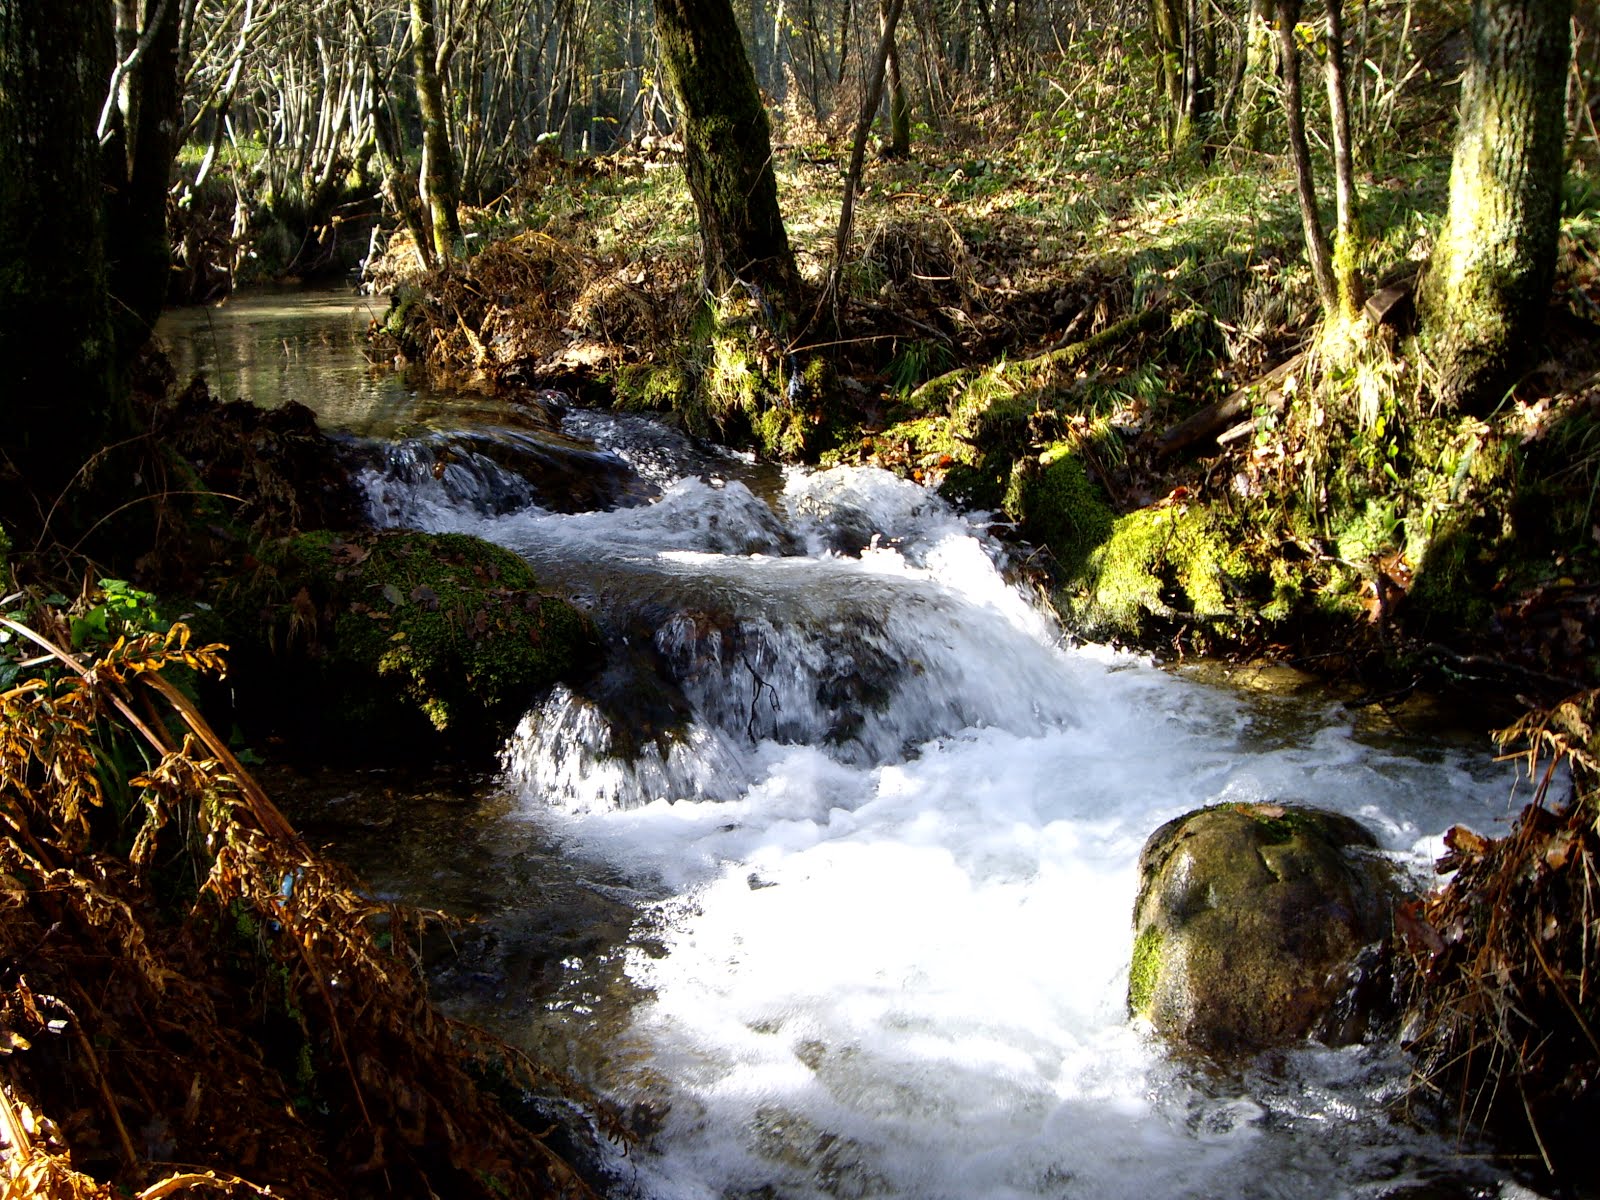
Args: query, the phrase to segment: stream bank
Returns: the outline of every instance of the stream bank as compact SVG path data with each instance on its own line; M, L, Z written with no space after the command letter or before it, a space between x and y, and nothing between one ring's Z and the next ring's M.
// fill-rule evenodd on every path
M1519 696L1546 705L1596 683L1600 653L1590 632L1600 614L1600 550L1593 536L1593 446L1600 340L1592 321L1600 231L1592 205L1575 203L1564 224L1546 357L1486 420L1429 410L1426 363L1412 342L1415 221L1439 198L1437 178L1391 179L1367 191L1371 220L1362 261L1376 292L1371 318L1344 346L1323 345L1307 278L1285 259L1295 234L1285 179L1257 169L1138 177L1097 222L1066 211L1053 226L1020 156L981 163L984 185L969 198L945 179L953 165L932 145L919 163L877 164L870 173L900 202L863 233L856 290L781 347L748 304L701 296L682 248L637 256L620 231L672 191L661 170L587 184L584 229L530 210L445 275L405 278L378 333L379 356L489 389L551 386L600 405L656 412L692 433L753 450L768 460L883 466L1015 526L1070 632L1173 657L1214 654L1285 659L1387 696L1411 687L1463 690L1508 723L1521 712ZM804 160L785 163L796 203L814 204L818 180Z

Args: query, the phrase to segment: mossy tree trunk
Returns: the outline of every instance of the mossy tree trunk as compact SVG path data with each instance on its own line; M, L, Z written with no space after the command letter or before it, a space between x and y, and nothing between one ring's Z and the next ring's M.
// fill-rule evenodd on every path
M1206 142L1215 104L1216 55L1214 35L1203 0L1152 0L1151 15L1157 54L1158 88L1166 106L1165 123L1168 148L1179 152Z
M1156 59L1157 91L1164 105L1163 122L1169 147L1176 144L1183 105L1183 18L1184 8L1182 0L1153 0L1151 7L1151 21Z
M886 62L889 136L885 144L885 154L892 158L906 158L910 152L910 107L902 75L895 30L887 27L890 6L888 0L880 0L880 31L888 40L888 56Z
M1366 298L1358 272L1359 244L1358 198L1355 184L1345 64L1345 40L1343 20L1343 0L1326 0L1327 57L1325 71L1331 122L1331 134L1336 184L1336 226L1332 262L1339 316L1352 320L1359 315Z
M1271 0L1251 0L1250 10L1245 19L1244 45L1241 57L1242 76L1238 104L1238 140L1247 150L1260 151L1264 146L1269 116L1273 52L1272 28L1270 22Z
M1516 378L1550 295L1555 265L1565 136L1564 87L1568 64L1570 0L1474 0L1468 61L1462 82L1460 122L1452 167L1448 213L1419 296L1427 351L1437 371L1436 394L1446 405L1477 413L1493 407Z
M436 25L434 0L411 0L412 45L415 86L422 126L422 162L419 187L430 226L435 256L447 262L461 233L457 204L457 172L449 135L448 110L444 99Z
M778 313L793 310L798 291L798 274L778 205L776 181L772 165L769 123L729 0L656 0L656 23L660 50L677 100L685 149L685 174L697 213L702 244L704 284L718 294L737 284L755 286Z
M0 508L9 519L38 529L44 513L106 436L119 397L105 258L101 152L95 132L112 73L110 7L102 0L0 0L0 360L7 374L0 416Z

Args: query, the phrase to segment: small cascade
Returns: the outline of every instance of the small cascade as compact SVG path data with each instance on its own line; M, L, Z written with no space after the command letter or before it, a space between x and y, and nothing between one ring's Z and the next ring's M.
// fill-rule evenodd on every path
M424 521L427 510L465 510L488 518L531 509L566 513L644 504L656 496L657 490L638 476L618 456L557 437L527 430L490 427L448 432L431 431L397 441L368 439L352 443L350 454L366 480L370 508L381 525L413 527Z
M680 718L674 728L661 729L632 765L634 786L623 784L631 767L619 756L618 739L602 713L607 696L585 699L564 690L528 714L506 756L509 771L546 800L591 810L609 803L627 807L659 799L730 798L752 781L744 767L763 743L815 746L839 762L863 767L898 761L932 739L995 725L1033 733L1072 724L1076 705L1063 680L1072 666L1018 614L959 599L926 568L912 568L898 551L877 549L860 559L739 557L675 552L674 602L649 605L648 682L630 677L628 691L671 689ZM955 570L961 546L930 556ZM980 553L979 565L992 576L994 567Z
M1001 578L994 546L927 490L879 471L791 472L771 505L737 481L678 478L653 505L562 515L532 503L507 511L524 482L478 456L434 471L423 442L392 446L384 471L367 475L373 508L389 522L475 531L504 543L587 600L611 638L612 663L592 685L560 690L528 713L505 756L508 774L546 800L584 811L678 799L728 799L750 784L751 754L764 743L816 746L840 762L862 766L898 761L929 740L991 725L1035 733L1073 721L1072 695L1060 682L1070 666L1054 647L1050 625ZM644 710L666 697L666 719ZM618 488L613 501L632 500L631 490Z
M477 841L430 837L409 894L428 906L447 871L515 909L542 880L494 857L520 822L562 847L565 865L640 917L631 942L591 957L577 937L558 994L538 1006L510 987L493 1015L557 1047L588 1039L586 1082L639 1119L646 1138L618 1171L640 1200L1017 1200L1425 1196L1448 1200L1515 1193L1516 1185L1402 1108L1408 1072L1390 1046L1299 1047L1231 1068L1174 1061L1125 1017L1139 846L1160 823L1201 804L1294 801L1340 810L1366 823L1398 868L1425 878L1453 822L1491 831L1513 809L1507 773L1481 757L1400 737L1366 739L1339 709L1222 689L1099 648L1064 648L1054 623L1008 581L1004 554L980 521L952 511L929 491L876 470L780 471L704 445L646 417L579 411L552 394L526 393L516 403L370 387L364 363L337 363L356 383L290 374L279 325L268 325L251 370L283 380L353 439L375 522L481 535L525 556L545 585L588 607L608 647L592 676L529 701Z

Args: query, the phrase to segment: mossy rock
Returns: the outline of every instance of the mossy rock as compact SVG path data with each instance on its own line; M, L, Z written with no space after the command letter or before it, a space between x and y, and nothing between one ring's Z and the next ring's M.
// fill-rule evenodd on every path
M509 551L469 535L393 531L350 535L320 531L296 536L278 547L251 597L267 637L265 670L276 673L294 710L280 714L278 724L300 735L329 735L362 747L416 750L451 743L493 748L543 688L588 670L595 659L595 636L590 620L564 600L541 592L529 565Z
M1018 371L1015 364L1001 363L977 373L950 402L950 416L953 432L963 440L991 449L1021 449L1027 445L1029 437L1029 421L1041 408L1042 388L1028 385L1016 378Z
M1297 806L1229 804L1194 811L1160 826L1146 842L1139 859L1141 882L1134 917L1134 954L1129 976L1129 1011L1175 1042L1212 1055L1246 1054L1313 1036L1333 1045L1360 1039L1372 1014L1360 969L1366 951L1387 941L1395 898L1390 870L1373 852L1377 842L1360 823L1338 814Z
M1048 546L1066 577L1080 576L1091 555L1112 536L1116 520L1103 489L1091 479L1080 455L1070 443L1057 443L1035 458L1019 459L1012 471L1004 499L1005 510L1016 520L1023 536L1036 544Z
M1265 574L1239 547L1220 514L1207 505L1162 503L1116 517L1107 536L1074 563L1057 601L1069 622L1087 637L1141 640L1148 636L1153 621L1236 633L1255 618L1254 591L1271 589Z

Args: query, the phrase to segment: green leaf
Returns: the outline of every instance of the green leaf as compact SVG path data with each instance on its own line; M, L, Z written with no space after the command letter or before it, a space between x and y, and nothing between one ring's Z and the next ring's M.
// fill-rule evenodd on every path
M91 638L106 639L108 634L107 608L102 604L90 610L84 617L70 617L71 640L74 649L82 649Z

